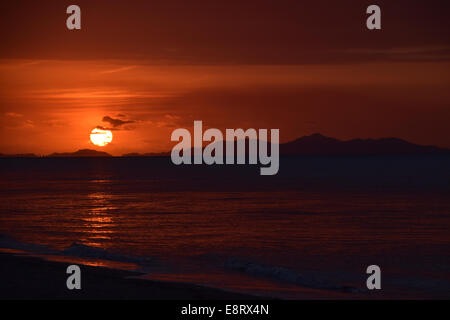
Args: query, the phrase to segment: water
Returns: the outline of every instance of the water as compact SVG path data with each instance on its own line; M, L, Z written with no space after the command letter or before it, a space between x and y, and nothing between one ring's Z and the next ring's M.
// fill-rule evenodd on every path
M280 173L276 176L259 176L259 166L173 166L168 158L28 159L1 159L0 210L0 246L68 260L72 256L84 257L84 263L121 268L135 268L145 272L145 278L173 281L191 282L236 291L283 298L335 298L374 297L365 288L367 265L376 264L382 268L382 292L375 297L437 298L449 297L450 287L450 156L418 156L414 157L285 157L280 160Z

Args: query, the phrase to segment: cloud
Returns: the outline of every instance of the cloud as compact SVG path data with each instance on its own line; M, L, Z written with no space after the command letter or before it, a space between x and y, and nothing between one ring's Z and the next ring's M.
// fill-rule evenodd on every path
M119 130L117 129L108 127L100 126L96 126L96 129L105 130L113 131L115 130Z
M125 121L120 119L116 119L108 116L104 116L102 120L104 122L106 122L110 124L113 128L117 128L125 124L135 123L135 121L131 120Z
M5 112L4 115L4 119L5 119L2 124L3 127L6 127L16 129L26 129L35 128L35 124L32 120L26 119L24 114L13 112Z
M110 125L108 126L99 125L95 128L103 130L115 130L113 131L120 130L133 130L135 126L128 126L128 124L134 124L138 122L139 121L133 120L124 120L108 116L104 116L102 120L102 121L107 123ZM124 118L127 116L123 114L119 114L115 116L118 117Z
M164 117L167 119L171 120L176 121L182 118L179 116L174 115L170 114L166 114Z
M22 118L23 116L23 114L16 113L12 112L8 112L4 114L8 117L15 118Z
M106 70L99 73L101 74L107 74L121 72L130 70L136 68L137 66L132 65L134 66L129 66L117 68L109 70Z
M221 2L220 6L212 1L191 1L188 8L182 10L186 5L184 0L162 1L156 6L150 1L137 1L131 6L127 6L125 0L111 7L103 22L107 27L89 29L89 37L81 37L75 41L65 41L67 34L62 27L56 31L51 23L40 24L40 32L27 32L42 14L50 21L57 21L62 17L52 1L28 1L8 7L8 16L20 18L20 24L13 19L2 19L2 30L6 30L0 43L0 57L6 59L19 56L33 61L37 59L84 60L128 60L115 67L103 66L98 72L111 77L139 73L141 64L180 65L231 65L255 64L275 65L284 64L303 65L309 63L331 64L372 60L378 56L362 54L356 56L345 54L342 50L352 48L356 43L363 48L376 50L401 45L406 47L448 43L448 34L450 19L448 19L449 0L426 1L420 0L376 1L382 9L382 32L369 32L365 25L367 1L258 1L258 11L252 2L235 1ZM84 1L82 8L88 12L98 12L98 1ZM116 24L121 30L110 37L110 31ZM230 17L233 17L233 28L229 28ZM91 39L102 39L93 45ZM110 50L120 44L120 50ZM148 38L153 41L141 41ZM207 38L209 45L204 45ZM181 10L173 10L174 6Z

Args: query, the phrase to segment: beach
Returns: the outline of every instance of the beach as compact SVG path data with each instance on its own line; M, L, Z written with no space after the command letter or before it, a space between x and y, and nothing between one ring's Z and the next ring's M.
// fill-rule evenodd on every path
M0 296L1 300L28 299L60 299L64 300L77 299L118 299L179 300L203 300L207 299L218 300L258 299L259 297L237 293L233 293L222 290L184 283L164 282L129 278L140 275L140 273L130 271L88 266L84 265L80 266L82 275L82 290L68 290L66 286L67 277L66 270L69 264L65 263L50 261L34 257L20 256L8 253L0 253L0 281L1 285Z

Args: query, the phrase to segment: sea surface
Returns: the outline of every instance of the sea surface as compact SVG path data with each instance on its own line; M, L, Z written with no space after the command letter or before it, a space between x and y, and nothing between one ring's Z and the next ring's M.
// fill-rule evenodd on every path
M140 270L148 279L188 282L234 291L287 299L316 298L450 298L450 156L356 157L281 157L278 176L259 176L259 165L219 166L194 165L174 166L168 158L70 158L0 159L0 248L65 261L73 261L93 265ZM375 292L366 289L366 267L374 264L380 266L382 275L382 289Z

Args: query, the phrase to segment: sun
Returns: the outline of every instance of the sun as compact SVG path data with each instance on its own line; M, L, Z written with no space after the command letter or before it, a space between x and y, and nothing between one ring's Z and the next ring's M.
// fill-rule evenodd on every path
M97 146L105 146L111 142L113 138L113 133L109 130L105 130L97 128L96 128L92 130L90 135L90 139L93 144Z

